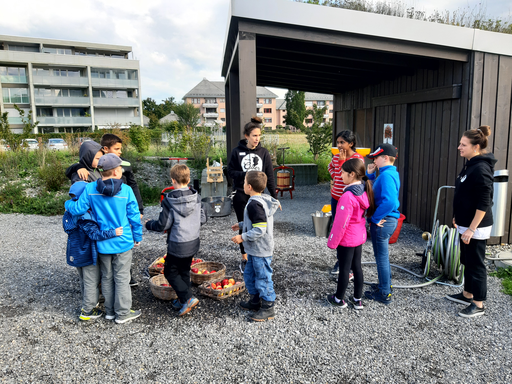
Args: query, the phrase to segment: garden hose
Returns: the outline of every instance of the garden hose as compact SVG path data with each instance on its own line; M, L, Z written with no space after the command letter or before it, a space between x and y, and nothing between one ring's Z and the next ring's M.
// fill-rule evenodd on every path
M460 252L459 237L456 228L450 228L445 225L440 225L437 221L433 231L433 235L425 233L423 237L428 242L423 256L424 260L424 269L423 274L418 274L403 267L391 263L390 266L401 270L419 278L426 278L426 282L413 285L393 285L392 288L421 288L435 283L455 287L460 287L463 283L464 267L460 262ZM430 264L433 259L441 271L440 275L432 279L427 278L430 272ZM444 277L456 282L456 285L438 281ZM361 264L377 264L374 262L364 262ZM372 284L369 281L364 284Z

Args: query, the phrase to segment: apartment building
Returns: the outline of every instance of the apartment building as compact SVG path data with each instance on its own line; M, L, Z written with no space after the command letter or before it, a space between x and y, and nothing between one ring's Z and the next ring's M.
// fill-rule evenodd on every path
M218 124L224 127L226 124L225 90L223 81L210 81L205 78L184 96L183 100L188 103L192 103L196 107L200 109L201 115L201 124L205 126L212 126ZM277 95L266 88L257 86L256 112L257 116L261 117L263 121L264 129L269 130L277 129L278 122L276 108L276 101Z
M323 116L323 122L327 122L332 121L333 117L333 95L305 92L305 103L306 109L312 110L314 104L322 108L327 106L327 110ZM278 125L286 126L285 120L286 112L286 103L285 99L277 99L277 113ZM304 125L310 127L313 122L311 114L304 119Z
M132 124L143 125L142 102L140 96L141 83L139 61L134 59L129 46L112 45L60 40L21 37L0 35L0 91L2 95L0 102L0 111L9 113L8 117L10 125L14 132L21 131L22 122L14 104L27 113L32 110L33 119L39 122L35 133L64 132L77 132L105 128L113 126L128 127Z

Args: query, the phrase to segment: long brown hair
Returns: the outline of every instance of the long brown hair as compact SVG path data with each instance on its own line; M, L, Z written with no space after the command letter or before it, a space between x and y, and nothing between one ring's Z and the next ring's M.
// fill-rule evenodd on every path
M342 165L342 170L348 173L354 173L356 180L363 182L368 198L369 202L369 206L366 213L367 217L371 217L374 213L376 209L373 190L371 182L369 182L366 176L364 163L359 159L354 159L346 160Z

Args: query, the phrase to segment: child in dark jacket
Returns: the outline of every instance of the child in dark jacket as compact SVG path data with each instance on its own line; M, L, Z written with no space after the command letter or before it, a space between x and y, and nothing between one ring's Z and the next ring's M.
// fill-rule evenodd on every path
M96 241L100 241L123 235L123 227L114 229L100 230L93 213L89 211L83 215L79 216L74 216L67 210L63 217L63 226L64 230L68 235L66 256L68 265L76 267L79 276L82 296L82 307L79 319L85 321L91 320L101 316L104 313L96 307L99 296L100 270L97 261L98 253ZM83 182L77 182L70 187L69 194L73 201L77 201L84 190L87 183Z
M234 232L242 229L242 234L233 237L232 241L237 244L244 243L248 258L244 274L244 280L250 296L249 301L240 303L242 309L258 311L249 318L255 321L263 321L273 319L275 315L274 303L276 298L272 280L272 269L270 265L272 260L274 244L273 235L273 215L280 206L278 200L270 196L262 194L267 184L267 177L264 172L256 171L248 171L245 177L244 191L250 198L244 210L243 221L235 224L231 227Z
M93 141L86 141L81 146L79 152L79 163L74 164L67 168L65 172L66 176L70 179L72 184L81 180L89 182L95 181L101 178L101 175L97 169L99 158L104 155L100 144ZM85 178L81 178L78 171L81 167L87 170L87 175Z
M198 299L192 296L190 276L190 269L193 256L198 252L200 245L199 233L201 227L206 221L206 216L201 204L201 198L197 191L187 187L190 180L190 170L186 165L178 164L171 168L170 173L174 190L166 195L161 204L162 209L158 220L150 220L146 222L146 229L160 232L167 231L167 254L164 271L165 276L171 286L176 292L178 299L172 302L173 309L179 310L179 316L183 316L199 303Z

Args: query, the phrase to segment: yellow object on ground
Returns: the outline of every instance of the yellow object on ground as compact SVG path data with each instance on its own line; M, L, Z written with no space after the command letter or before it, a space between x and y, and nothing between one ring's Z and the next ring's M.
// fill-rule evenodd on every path
M331 212L331 208L332 209L330 204L326 204L328 205L324 205L322 209L322 212L325 213Z

